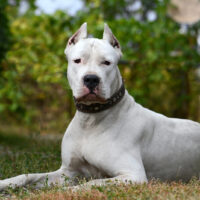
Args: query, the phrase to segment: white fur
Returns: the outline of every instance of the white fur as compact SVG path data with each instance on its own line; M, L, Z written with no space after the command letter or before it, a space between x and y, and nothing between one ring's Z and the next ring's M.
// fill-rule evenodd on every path
M152 178L158 178L162 180L183 180L188 181L193 175L199 178L200 168L200 124L189 120L170 118L147 109L136 103L133 98L126 92L122 100L116 105L107 110L94 114L88 114L77 111L66 131L62 143L62 165L60 169L54 172L48 173L22 175L12 178L0 181L0 190L5 189L9 184L13 187L36 183L36 187L41 187L48 175L47 184L56 183L61 185L65 182L63 174L71 179L77 176L87 178L85 179L95 178L95 180L87 182L84 186L107 184L108 179L115 182L125 182L130 181L134 183L143 183ZM109 28L105 24L104 38L103 40L91 38L86 39L87 25L83 24L78 33L72 37L74 43L69 42L65 51L69 62L68 71L68 79L75 97L81 96L83 88L83 76L89 73L94 73L100 77L100 93L104 98L108 98L120 88L121 84L121 76L117 66L121 53L120 47L111 47L113 36ZM102 61L106 59L112 63L108 66L102 65ZM77 64L72 60L81 58L81 63Z

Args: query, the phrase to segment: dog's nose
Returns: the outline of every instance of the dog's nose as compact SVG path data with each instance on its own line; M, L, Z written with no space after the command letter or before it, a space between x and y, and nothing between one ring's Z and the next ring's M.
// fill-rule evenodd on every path
M89 89L91 90L89 91L93 91L98 84L99 84L100 80L98 76L91 74L87 75L85 75L83 79L84 85Z

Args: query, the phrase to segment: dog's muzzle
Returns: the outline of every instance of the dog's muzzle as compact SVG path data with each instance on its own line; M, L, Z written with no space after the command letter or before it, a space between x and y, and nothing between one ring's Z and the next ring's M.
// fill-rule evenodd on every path
M105 110L108 109L113 106L117 104L123 97L125 93L124 81L122 79L122 84L119 90L114 93L110 98L105 101L105 103L93 103L89 105L81 103L74 97L74 101L77 109L78 110L85 113L97 113Z

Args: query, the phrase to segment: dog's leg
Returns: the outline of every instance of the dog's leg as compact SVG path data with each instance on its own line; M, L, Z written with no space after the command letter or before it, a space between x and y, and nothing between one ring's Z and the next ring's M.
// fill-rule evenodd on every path
M0 180L0 191L5 189L8 187L17 188L15 187L20 187L28 185L33 185L37 188L40 188L45 186L46 185L50 186L52 184L62 185L66 182L66 178L69 177L68 173L63 169L62 168L58 170L53 172L45 173L25 174L21 175L3 180Z
M113 178L102 179L98 179L92 180L86 183L76 186L71 187L69 188L73 190L72 191L82 190L83 189L88 189L92 187L90 186L102 186L112 184L118 184L122 183L126 184L135 183L147 183L148 181L146 177L147 176L138 176L138 177L131 175L120 175Z

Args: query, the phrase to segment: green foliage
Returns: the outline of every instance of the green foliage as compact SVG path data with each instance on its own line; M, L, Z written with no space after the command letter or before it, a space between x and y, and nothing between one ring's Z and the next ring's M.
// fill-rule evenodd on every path
M72 113L71 98L71 90L66 91L69 93L66 100L65 90L69 89L67 85L66 76L67 63L64 54L64 50L68 37L73 33L65 28L69 23L70 17L61 12L57 12L54 16L42 15L38 16L28 13L24 16L19 17L13 21L11 28L12 33L15 39L11 51L8 52L7 57L8 62L3 63L5 69L2 73L4 80L4 84L0 91L0 97L1 101L0 105L1 111L4 111L7 116L14 114L15 117L26 122L31 125L34 119L37 121L41 110L47 118L52 118L52 115L47 113L49 105L55 111L54 114L63 110L63 107L59 107L63 104L65 108L69 108L69 113Z
M8 0L2 0L0 4L0 63L1 61L4 57L6 53L7 50L9 49L11 41L10 40L10 33L9 28L8 15L6 11L7 1ZM1 74L1 67L0 69L0 76Z
M70 16L62 11L58 11L53 15L34 15L34 5L23 16L15 14L18 12L13 12L13 8L9 7L9 13L16 13L10 16L10 29L12 33L13 46L8 52L6 56L6 61L2 62L1 66L0 91L0 112L4 119L13 120L20 122L25 122L36 131L43 131L47 132L51 131L62 132L72 117L75 110L73 104L72 95L66 80L67 63L64 53L64 49L68 39L79 27L84 21L88 21L88 32L95 37L102 38L103 24L105 20L107 22L120 42L123 52L122 60L119 65L120 69L125 80L126 87L139 103L154 110L170 116L177 117L190 118L196 120L200 120L199 111L199 83L195 72L199 62L199 57L196 40L199 28L199 24L188 27L187 33L181 33L179 25L167 16L166 12L167 6L166 1L142 1L143 6L139 9L135 11L130 11L129 7L133 1L117 1L110 0L106 1L94 0L96 1L84 0L85 5L84 9L78 12L76 16ZM154 21L149 21L147 17L148 11L154 11L158 18ZM135 15L139 15L141 19L136 21ZM4 46L9 43L5 39ZM33 5L35 1L31 1Z

